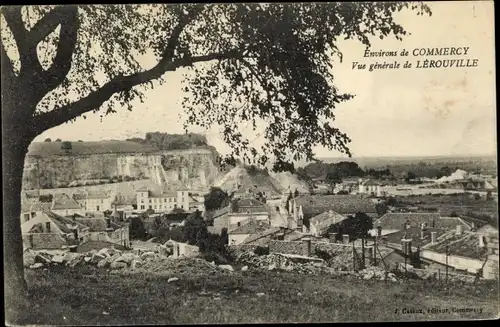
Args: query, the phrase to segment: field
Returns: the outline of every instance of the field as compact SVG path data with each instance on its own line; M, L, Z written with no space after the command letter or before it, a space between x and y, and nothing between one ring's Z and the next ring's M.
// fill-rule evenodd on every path
M30 290L30 300L23 311L17 314L14 324L62 325L171 324L221 323L254 323L378 321L447 320L472 318L483 319L498 317L498 286L496 282L482 282L478 285L444 285L421 281L407 281L398 283L370 280L366 281L347 276L311 276L279 272L236 271L232 273L203 272L188 275L179 271L174 272L125 274L113 274L106 270L87 266L75 269L53 267L48 270L27 270L27 280ZM449 313L433 314L427 313L427 308L453 308L481 308L483 313ZM403 313L405 309L423 309L424 313ZM177 281L168 283L167 279L172 276L179 277Z

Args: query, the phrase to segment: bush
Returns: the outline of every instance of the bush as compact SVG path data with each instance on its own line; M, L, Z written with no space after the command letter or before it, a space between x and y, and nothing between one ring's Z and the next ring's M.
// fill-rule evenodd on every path
M268 247L258 246L254 251L255 254L260 256L263 255L268 255L270 252Z

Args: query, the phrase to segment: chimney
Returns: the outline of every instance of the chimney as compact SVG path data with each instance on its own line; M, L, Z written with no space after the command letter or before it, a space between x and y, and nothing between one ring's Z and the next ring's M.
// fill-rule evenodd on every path
M377 228L377 236L380 237L382 236L382 228L383 227L379 226Z
M471 224L471 231L475 231L475 224L473 221Z
M436 242L436 233L437 232L433 231L431 233L431 244L435 244Z
M421 229L420 234L420 239L423 240L425 238L424 229Z
M402 239L401 242L401 250L407 255L411 252L411 248L412 240L410 239Z
M106 218L107 228L107 229L111 229L111 218Z
M302 240L303 242L303 255L309 257L311 253L311 240L310 238L306 238Z
M479 246L480 248L484 248L485 246L484 239L484 235L480 235L482 234L478 235L479 242Z
M336 242L337 234L338 233L329 233L329 241L330 243L334 243Z
M349 236L350 235L346 234L341 235L343 236L343 243L345 244L349 244Z
M456 226L456 234L457 236L461 236L463 233L463 226L459 224L459 225Z

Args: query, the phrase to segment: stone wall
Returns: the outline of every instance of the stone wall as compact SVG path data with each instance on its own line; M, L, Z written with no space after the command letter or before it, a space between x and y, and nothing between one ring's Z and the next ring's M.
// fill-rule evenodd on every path
M59 249L67 243L60 234L54 233L34 233L32 234L23 235L23 245L25 245L25 248L38 249Z
M255 244L239 244L237 245L230 245L230 249L238 250L243 251L248 251L252 252L259 246Z

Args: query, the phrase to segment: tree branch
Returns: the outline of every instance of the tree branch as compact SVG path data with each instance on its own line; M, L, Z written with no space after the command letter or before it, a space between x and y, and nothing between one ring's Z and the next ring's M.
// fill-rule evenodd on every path
M38 134L46 130L59 125L76 118L85 113L97 109L115 93L131 90L135 86L160 78L166 71L175 71L178 67L189 66L198 62L227 59L235 56L238 52L234 50L221 53L216 53L200 56L193 57L187 56L179 59L173 60L175 49L178 43L180 35L184 28L200 10L193 10L192 12L181 16L178 23L173 30L162 56L156 66L149 70L126 76L117 76L100 88L89 95L73 103L53 110L49 112L39 114L33 117L33 128Z
M36 53L36 49L31 48L27 39L27 31L25 27L24 23L22 19L21 10L22 6L3 7L3 13L8 26L12 33L15 42L17 46L20 57L21 69L21 73L30 71L31 66L35 71L39 66L41 70Z
M58 18L61 26L59 36L57 52L52 65L46 72L42 74L42 84L45 86L41 93L46 94L61 84L69 72L72 62L72 56L76 46L77 36L79 27L78 12L78 7L74 6L69 6L60 11ZM41 25L40 28L44 28Z
M8 56L5 48L4 45L3 41L0 40L1 62L1 69L2 81L6 81L10 81L15 78L14 66L13 66L12 62ZM7 78L4 80L3 77Z
M78 11L78 7L75 5L65 5L63 6L58 6L47 13L43 17L37 21L33 27L29 30L28 35L29 40L30 44L35 46L48 36L52 32L56 29L58 25L62 23L65 18L74 15Z

